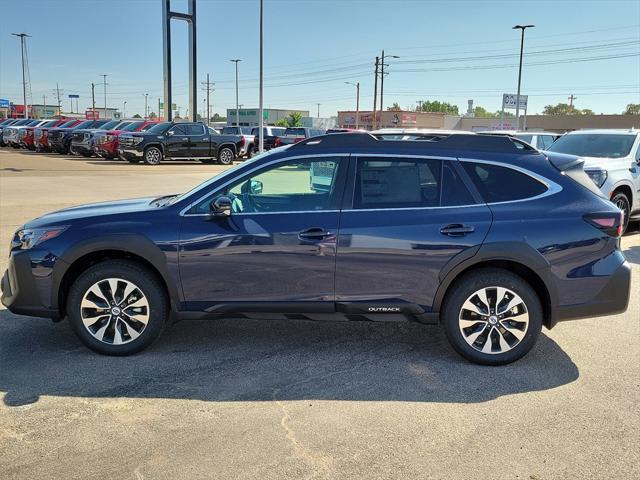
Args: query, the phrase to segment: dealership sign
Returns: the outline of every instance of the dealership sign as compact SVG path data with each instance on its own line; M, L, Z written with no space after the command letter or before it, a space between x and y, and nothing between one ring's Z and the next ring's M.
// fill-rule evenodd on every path
M518 95L512 94L503 94L503 102L502 109L517 109L517 99ZM527 110L527 105L528 95L520 95L519 109Z
M7 99L0 99L0 108L9 108L10 104L10 101Z

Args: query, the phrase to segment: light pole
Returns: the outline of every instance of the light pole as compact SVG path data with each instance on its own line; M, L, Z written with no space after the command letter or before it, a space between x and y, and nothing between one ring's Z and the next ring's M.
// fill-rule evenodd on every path
M23 95L24 117L25 119L28 118L27 104L26 95L26 88L25 65L25 47L26 37L30 37L30 35L23 33L12 33L11 35L15 36L20 38L21 46L22 71L23 89Z
M126 107L127 101L124 101L123 104L123 118L126 118Z
M263 107L263 79L264 81L263 74L263 0L260 0L259 30L259 151L261 154L264 150L264 133L263 128L264 124Z
M144 94L145 100L145 104L144 115L145 119L148 119L148 93L146 93Z
M511 28L514 29L521 29L520 57L519 62L518 80L517 89L516 117L516 128L519 129L519 111L520 103L521 81L523 54L524 36L526 28L532 28L536 26L531 24L527 25L516 25Z
M384 109L383 101L384 91L384 87L385 65L385 58L385 53L383 49L381 60L381 76L380 99L380 106L381 116ZM397 59L401 57L394 55L387 55L386 58L392 58Z
M359 129L359 109L360 87L360 82L355 83L349 82L345 82L345 84L348 84L356 87L356 117L355 126L356 130Z
M320 118L320 105L322 104L318 103L317 104L317 118Z
M107 119L107 91L106 86L107 88L107 84L106 80L107 74L102 74L103 78L104 96L104 118Z
M236 127L239 127L239 108L238 79L238 63L242 60L240 59L231 59L230 61L235 63L235 74L236 96Z

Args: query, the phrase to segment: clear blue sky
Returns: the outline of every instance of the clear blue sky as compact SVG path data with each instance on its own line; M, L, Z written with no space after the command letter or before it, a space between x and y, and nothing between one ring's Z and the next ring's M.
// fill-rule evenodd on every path
M465 111L467 98L492 111L500 109L501 93L516 93L519 32L510 29L516 23L536 24L526 35L522 93L529 95L530 113L540 112L545 105L566 102L569 94L575 94L577 108L591 108L597 113L620 113L628 103L640 103L640 0L557 1L486 1L265 0L265 106L275 108L303 108L315 113L319 102L322 116L335 115L336 111L355 108L355 89L344 81L361 82L361 109L370 109L373 96L373 59L383 49L402 58L390 61L385 86L385 107L395 102L407 108L424 99L450 101ZM90 105L90 83L101 83L103 73L108 73L108 105L121 108L127 100L127 114L143 113L145 93L149 93L151 111L157 110L157 100L162 94L161 0L3 0L0 27L0 96L21 104L21 77L18 39L9 33L27 32L33 103L42 103L42 94L52 103L56 80L65 93L64 107L68 108L67 93L80 94L80 109ZM247 107L258 105L258 0L198 0L198 77L201 82L209 72L215 82L214 111L221 113L235 105L233 58L240 58L240 103ZM187 28L176 22L174 30L174 99L184 113L187 106ZM186 10L186 0L173 0L173 10ZM102 88L97 88L97 105L103 105ZM201 111L203 92L198 92L198 104Z

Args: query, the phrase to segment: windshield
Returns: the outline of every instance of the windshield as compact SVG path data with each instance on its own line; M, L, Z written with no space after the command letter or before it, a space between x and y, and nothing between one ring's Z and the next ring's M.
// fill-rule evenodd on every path
M163 122L155 125L147 130L147 132L155 134L161 134L165 132L172 124L171 122Z
M238 128L236 127L223 127L221 132L223 133L221 134L237 134L238 132Z
M590 134L569 134L561 137L552 144L548 149L549 151L580 156L604 158L620 158L628 156L636 138L636 134L600 134L596 133Z
M100 126L101 129L103 129L107 130L112 129L116 126L123 122L121 122L117 120L112 120L114 121L110 121Z
M57 128L66 128L71 126L77 121L75 120L70 120L72 121L68 121L58 126L60 127Z
M75 126L74 128L80 128L78 129L86 128L90 127L93 123L95 121L89 120L91 121L84 121Z
M58 120L52 120L47 122L42 125L41 124L41 128L47 127L51 127L54 126L57 121Z
M277 152L281 152L284 150L289 148L289 146L286 146L266 151L255 156L249 160L239 163L207 180L184 193L177 195L169 200L163 205L169 205L191 196L204 189L213 182L233 173L237 170L253 164L256 160L264 158Z
M143 122L132 122L122 128L121 129L125 131L136 131L140 125L142 125Z

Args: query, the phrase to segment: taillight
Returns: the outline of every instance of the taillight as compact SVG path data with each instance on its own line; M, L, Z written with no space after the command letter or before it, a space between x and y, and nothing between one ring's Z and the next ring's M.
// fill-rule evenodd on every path
M624 214L623 210L618 212L594 213L584 215L583 219L593 226L603 231L609 235L615 237L619 237L623 234L624 218Z
M240 146L244 146L245 144L245 137L243 136L241 137Z
M280 138L278 137L276 137L274 141L274 146L277 147L281 145L282 143Z

